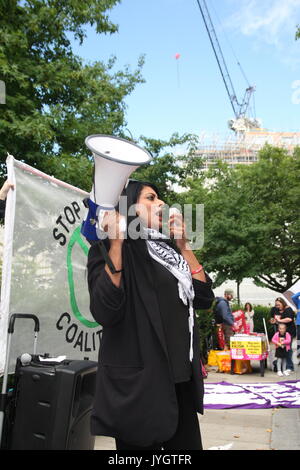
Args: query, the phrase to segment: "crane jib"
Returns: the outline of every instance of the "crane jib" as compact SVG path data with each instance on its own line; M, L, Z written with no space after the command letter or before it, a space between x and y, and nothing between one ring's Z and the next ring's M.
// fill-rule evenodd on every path
M255 87L251 86L248 87L245 92L242 103L239 103L224 57L214 26L212 22L210 14L205 0L197 0L198 5L212 46L217 62L230 102L236 118L237 119L245 117L250 101L251 97L255 90Z

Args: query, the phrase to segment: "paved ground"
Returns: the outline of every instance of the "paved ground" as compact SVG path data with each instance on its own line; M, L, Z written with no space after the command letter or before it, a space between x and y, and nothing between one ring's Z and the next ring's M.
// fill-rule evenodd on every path
M217 446L224 446L232 444L231 450L300 450L300 409L291 409L279 408L277 409L255 409L205 410L204 417L198 414L203 441L204 449ZM277 382L287 380L300 380L300 368L297 367L295 373L287 377L279 377L269 370L265 370L265 377L260 377L259 369L259 365L252 362L253 374L236 375L213 373L209 373L207 380L209 382L218 382L222 380L233 383Z
M300 409L263 409L259 410L251 409L215 410L206 410L204 415L198 415L203 443L204 449L207 450L212 447L225 446L230 446L231 450L300 450ZM266 369L264 377L260 377L259 368L259 363L252 362L252 366L253 370L252 374L236 375L225 374L213 372L209 372L207 382L215 382L226 381L231 383L268 382L277 382L287 380L300 380L300 366L296 367L296 372L289 377L280 378L272 371ZM115 442L113 438L105 437L96 437L95 450L115 450ZM295 360L296 365L300 361Z

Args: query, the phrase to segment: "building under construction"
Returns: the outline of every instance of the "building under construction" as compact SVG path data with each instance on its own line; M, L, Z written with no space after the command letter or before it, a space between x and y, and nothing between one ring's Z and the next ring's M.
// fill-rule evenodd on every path
M300 145L300 132L275 132L259 128L236 134L233 133L226 138L222 138L217 134L209 136L204 134L200 136L200 144L199 148L195 153L203 158L204 168L207 169L218 160L222 160L232 167L238 164L250 164L258 160L258 152L267 144L286 149L289 153L293 153L294 149Z
M232 167L238 164L250 164L258 160L258 153L263 148L266 143L273 146L283 148L292 153L295 148L300 145L300 132L276 132L267 130L261 127L260 121L256 119L254 95L255 90L255 86L250 84L245 74L239 61L237 63L247 83L247 87L245 91L242 100L238 98L216 33L208 7L205 0L197 0L198 5L217 63L233 112L233 118L228 123L232 132L230 136L224 139L216 135L208 137L204 135L200 137L200 146L196 153L203 158L204 166L207 169L218 160L222 160ZM250 108L252 108L253 114L251 118L249 114ZM253 106L249 105L253 99Z

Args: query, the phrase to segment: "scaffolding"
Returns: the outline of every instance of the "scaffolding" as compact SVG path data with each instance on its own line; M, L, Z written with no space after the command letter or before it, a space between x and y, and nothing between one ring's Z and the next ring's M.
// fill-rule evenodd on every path
M264 129L250 130L240 134L233 134L223 137L219 134L212 134L202 133L200 136L200 144L196 154L203 158L204 168L207 169L219 160L226 162L231 168L238 164L244 164L248 165L257 161L259 151L263 148L265 144L286 149L291 155L295 148L300 145L300 132L281 132L271 131Z

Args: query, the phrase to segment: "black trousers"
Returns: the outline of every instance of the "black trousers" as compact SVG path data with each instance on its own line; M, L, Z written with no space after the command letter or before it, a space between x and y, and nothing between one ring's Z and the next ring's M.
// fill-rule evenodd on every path
M197 413L192 392L192 386L191 382L184 382L180 383L176 383L175 386L178 405L178 421L177 430L169 441L162 443L156 443L149 447L139 447L125 442L119 439L115 439L116 443L116 449L119 450L202 450L202 446L201 437Z

